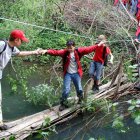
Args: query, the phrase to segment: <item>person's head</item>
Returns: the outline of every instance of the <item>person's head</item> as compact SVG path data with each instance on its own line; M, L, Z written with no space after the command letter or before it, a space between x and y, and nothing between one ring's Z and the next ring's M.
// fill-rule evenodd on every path
M101 43L99 42L105 42L103 44L106 46L108 46L107 42L106 37L105 35L99 35L97 39L97 44ZM101 44L101 46L102 46L102 45Z
M99 41L97 42L106 41L106 39L105 35L99 35L97 40Z
M14 30L12 30L9 37L9 42L12 42L13 45L19 47L22 43L23 42L29 42L29 41L25 36L24 32L22 30L16 29Z
M67 41L66 45L67 49L69 52L73 52L75 49L75 42L71 40L70 40L68 41Z

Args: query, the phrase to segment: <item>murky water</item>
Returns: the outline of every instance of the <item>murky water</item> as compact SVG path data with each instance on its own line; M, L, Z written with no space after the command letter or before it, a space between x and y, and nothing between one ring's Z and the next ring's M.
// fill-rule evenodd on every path
M96 127L92 127L92 124L86 127L83 127L87 120L85 122L85 119L89 116L85 115L83 116L81 115L73 119L62 124L56 126L56 131L57 129L58 134L54 134L48 138L50 139L48 140L89 140L91 137L96 139L97 140L140 140L140 126L135 124L132 119L126 120L126 123L130 130L126 133L120 133L111 127L111 123L106 126ZM24 97L23 97L19 94L12 94L11 91L10 87L6 78L5 77L6 74L11 72L11 67L8 66L5 70L4 73L4 77L2 81L3 100L2 105L3 103L3 112L4 120L6 121L15 120L19 118L33 114L43 110L46 109L46 106L36 106L26 101ZM43 83L46 78L46 75L38 75L34 75L30 80L30 86L34 86ZM32 140L33 140L37 138L33 137ZM103 139L98 139L100 138L105 138ZM42 73L41 71L40 74Z
M110 122L108 125L99 127L91 127L95 124L92 125L92 124L86 127L82 127L86 125L85 121L82 120L89 116L85 116L84 118L79 116L76 118L75 118L68 122L66 122L62 124L57 126L56 129L58 133L59 134L54 134L53 136L49 137L49 140L90 140L90 138L94 138L96 140L140 140L140 126L135 124L132 119L126 120L125 121L125 122L129 128L129 130L125 133L121 133L111 127L112 124Z
M36 106L31 103L27 102L24 97L20 94L17 94L11 93L11 90L8 81L6 77L6 75L10 73L10 74L14 74L14 73L10 65L8 65L4 71L4 73L2 81L2 94L3 98L2 103L3 115L4 121L16 120L16 119L33 114L43 110L47 108L44 106ZM29 85L34 86L40 84L45 79L40 75L36 76L36 75L32 77L31 82L33 82Z

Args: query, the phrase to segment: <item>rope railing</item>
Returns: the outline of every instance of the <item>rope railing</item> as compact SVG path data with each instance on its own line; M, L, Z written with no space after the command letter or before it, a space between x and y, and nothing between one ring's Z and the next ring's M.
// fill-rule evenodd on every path
M34 24L29 23L16 20L10 19L4 17L0 17L1 21L2 20L13 22L20 24L21 24L34 27L42 29L46 29L47 30L61 33L70 35L79 37L88 39L93 41L97 41L97 39L94 39L91 37L83 35L75 34L71 32L67 32L59 30L57 30L47 27L41 26ZM111 42L124 42L124 41L128 42L132 42L132 40L114 40L110 41L106 41L110 43Z

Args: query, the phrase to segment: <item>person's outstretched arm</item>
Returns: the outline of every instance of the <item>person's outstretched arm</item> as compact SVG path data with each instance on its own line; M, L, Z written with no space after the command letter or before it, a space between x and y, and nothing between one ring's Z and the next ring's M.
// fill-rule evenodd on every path
M101 43L91 46L84 47L80 47L79 46L78 51L81 55L84 55L94 52L98 46L104 45L105 42L103 41L99 42Z
M39 53L42 54L48 54L54 56L59 56L63 57L65 53L66 50L65 49L57 50L53 49L49 49L47 50L40 50Z
M41 49L36 49L38 50L30 51L21 51L16 55L21 57L22 56L37 55L39 54L39 50Z

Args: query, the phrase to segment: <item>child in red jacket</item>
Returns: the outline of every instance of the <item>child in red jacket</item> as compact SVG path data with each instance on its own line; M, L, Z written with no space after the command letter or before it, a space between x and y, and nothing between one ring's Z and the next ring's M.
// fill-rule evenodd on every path
M80 47L76 49L75 46L75 42L71 40L70 40L66 42L66 47L65 49L57 50L51 49L47 50L43 50L39 52L42 54L47 54L55 56L59 56L62 57L63 61L63 74L64 72L63 87L62 96L60 100L60 105L59 110L61 111L68 107L67 104L67 100L70 90L71 81L73 82L77 93L77 95L79 99L79 104L82 101L83 97L83 91L81 83L81 78L83 74L81 63L80 61L81 57L94 51L96 48L97 47L103 44L103 42L101 42L98 44L93 46L85 47Z
M122 6L119 1L120 0L114 0L114 6L120 6L118 7L122 8ZM122 2L126 8L128 8L129 0L122 0Z
M90 77L93 78L94 82L93 89L94 92L98 92L99 90L99 83L103 67L104 67L105 59L109 54L110 56L110 63L114 64L113 63L113 56L110 49L106 43L104 43L101 45L96 47L94 51L95 52L93 58L92 57L93 62L92 60L90 67L89 72ZM98 38L98 42L106 42L106 37L104 35L100 35Z

